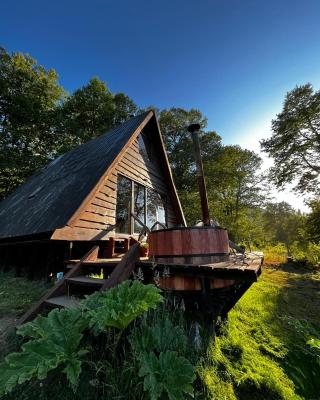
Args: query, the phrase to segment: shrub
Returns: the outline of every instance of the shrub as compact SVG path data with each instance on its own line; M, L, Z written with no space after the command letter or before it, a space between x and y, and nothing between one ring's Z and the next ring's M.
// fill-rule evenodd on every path
M313 266L317 266L317 268L320 264L320 243L314 243L310 242L308 246L308 251L306 255L307 261Z
M192 383L195 378L195 373L194 368L188 360L183 357L178 356L177 352L166 350L168 351L162 352L157 356L154 352L144 353L141 357L141 367L139 371L139 376L144 377L144 390L148 392L151 400L158 400L164 392L168 395L169 400L184 400L184 394L193 394L193 390Z
M153 285L144 285L138 282L131 283L127 281L106 292L97 292L83 300L82 309L72 309L52 310L47 317L38 316L35 320L20 327L17 333L23 337L29 339L22 347L22 352L9 354L0 366L0 394L8 393L16 386L35 378L42 380L47 377L48 372L61 366L69 382L73 387L77 386L83 360L88 351L82 342L84 329L92 327L101 332L109 327L115 328L122 331L136 318L151 308L155 308L157 304L163 300L159 290Z
M77 310L61 310L55 309L49 313L48 317L38 316L33 322L26 324L19 329L17 333L22 336L32 338L28 342L22 345L22 352L9 354L0 366L0 393L6 393L11 391L17 384L21 384L34 378L45 379L49 371L55 369L60 365L64 366L63 371L72 385L76 384L81 371L81 365L83 356L88 352L84 349L79 349L80 343L83 336L82 332L86 329L88 322L86 318Z
M276 245L272 246L268 246L263 249L265 263L271 263L269 264L277 263L275 264L281 263L285 263L287 260L287 250L284 244L280 243Z
M195 370L190 361L181 355L187 353L187 338L181 326L174 326L172 322L166 318L158 318L152 326L148 326L145 320L140 328L134 330L128 339L140 364L139 375L144 378L144 390L147 391L151 400L156 400L166 393L170 400L183 400L185 394L193 394L192 382L195 380Z
M160 290L153 285L144 285L138 281L126 281L116 287L104 292L96 292L82 301L82 309L88 314L90 321L90 326L97 331L103 331L108 327L116 328L122 331L135 319L144 313L150 308L155 309L158 303L162 302L163 298L160 293Z

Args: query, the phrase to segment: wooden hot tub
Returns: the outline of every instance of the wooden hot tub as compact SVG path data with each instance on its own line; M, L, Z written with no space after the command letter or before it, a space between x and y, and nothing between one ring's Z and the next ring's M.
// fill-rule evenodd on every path
M229 243L228 234L225 229L208 226L209 227L184 227L159 230L150 232L148 237L149 249L149 256L155 259L156 262L161 263L188 264L207 264L220 262L229 260Z

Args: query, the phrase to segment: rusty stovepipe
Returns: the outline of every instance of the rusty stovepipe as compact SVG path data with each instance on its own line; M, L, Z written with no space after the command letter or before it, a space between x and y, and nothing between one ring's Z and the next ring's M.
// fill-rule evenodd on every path
M194 149L197 171L198 183L199 187L199 191L201 203L203 222L205 226L210 226L210 220L208 202L205 180L202 161L200 144L199 137L200 124L190 124L187 129L191 134L194 145Z

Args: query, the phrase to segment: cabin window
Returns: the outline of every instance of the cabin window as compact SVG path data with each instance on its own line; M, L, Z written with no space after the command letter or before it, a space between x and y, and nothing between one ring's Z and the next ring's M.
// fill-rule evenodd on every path
M116 219L117 225L116 232L129 234L136 233L140 233L143 227L132 215L134 213L138 219L150 228L153 226L156 221L166 224L166 198L157 192L127 178L118 174L117 200L116 213Z
M141 222L145 223L145 196L146 188L138 183L134 182L133 189L133 194L134 204L133 211L136 216ZM142 229L142 225L139 223L134 219L134 233L139 233Z
M151 162L150 145L149 148L148 150L145 144L145 140L141 133L138 137L139 151L139 152L145 160Z
M146 217L147 217L146 225L150 228L153 226L156 221L166 224L166 211L165 213L166 207L166 198L155 191L151 190L147 190L147 213Z
M116 219L117 227L116 231L120 233L130 233L131 229L130 224L131 208L132 186L132 182L127 178L123 176L119 175L118 177L117 192L117 196Z

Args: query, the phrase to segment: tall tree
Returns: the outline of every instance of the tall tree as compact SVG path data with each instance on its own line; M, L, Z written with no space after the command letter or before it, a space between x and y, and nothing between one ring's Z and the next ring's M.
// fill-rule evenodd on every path
M92 78L88 84L77 90L70 96L66 99L61 108L61 118L62 128L68 135L70 142L65 144L72 147L79 144L98 136L112 127L114 123L114 111L113 96L105 84L97 78Z
M120 93L113 95L109 90L104 82L95 77L90 80L88 84L77 90L67 98L60 108L57 130L65 133L65 139L59 152L63 152L100 135L106 132L114 126L123 122L128 119L132 115L137 113L138 108L130 98L124 94Z
M236 241L243 240L245 235L245 226L255 213L254 211L264 203L266 195L265 177L260 171L262 160L258 155L251 151L243 149L239 146L223 146L213 159L205 162L205 168L207 176L209 200L212 217L217 220L224 226L228 228L232 237Z
M115 125L123 123L133 115L137 114L139 111L138 107L135 104L128 96L123 93L118 93L114 95L113 99L114 107L114 111L113 122Z
M308 234L308 239L315 242L320 242L320 199L314 199L308 203L312 211L308 214L307 219L306 229Z
M196 189L195 164L192 138L190 134L187 130L188 125L192 123L199 123L201 127L200 135L203 159L211 159L221 146L221 137L214 132L204 132L207 125L207 118L203 116L199 110L191 109L188 111L181 108L173 108L160 111L159 120L162 134L163 134L176 185L179 191Z
M286 184L298 181L296 188L299 192L307 194L320 194L320 91L314 91L310 83L302 86L297 87L286 95L282 111L272 123L273 134L270 138L261 141L261 149L274 159L274 166L271 170L271 177L277 186L280 188Z
M278 203L270 203L266 205L263 214L265 230L269 232L269 239L273 244L277 244L279 242L284 243L289 255L291 252L291 246L296 241L303 242L303 238L305 223L305 216L299 212L295 211L288 203L284 202Z
M201 219L201 213L196 174L192 139L186 128L189 124L197 122L201 124L200 138L206 178L210 212L212 218L216 220L229 229L232 237L236 240L243 240L246 232L245 225L248 221L249 211L252 226L254 209L263 202L264 197L262 188L264 179L259 172L262 160L252 152L242 149L238 146L223 146L219 135L215 132L206 132L207 120L198 110L192 109L188 111L180 108L172 108L160 111L160 126L163 133L177 188L188 223L192 224ZM246 240L251 240L246 234Z
M14 188L20 184L37 169L45 165L56 153L56 143L60 140L60 136L52 129L57 103L63 99L64 91L58 83L58 76L54 70L47 70L28 55L17 53L10 54L0 47L0 200L8 195Z

